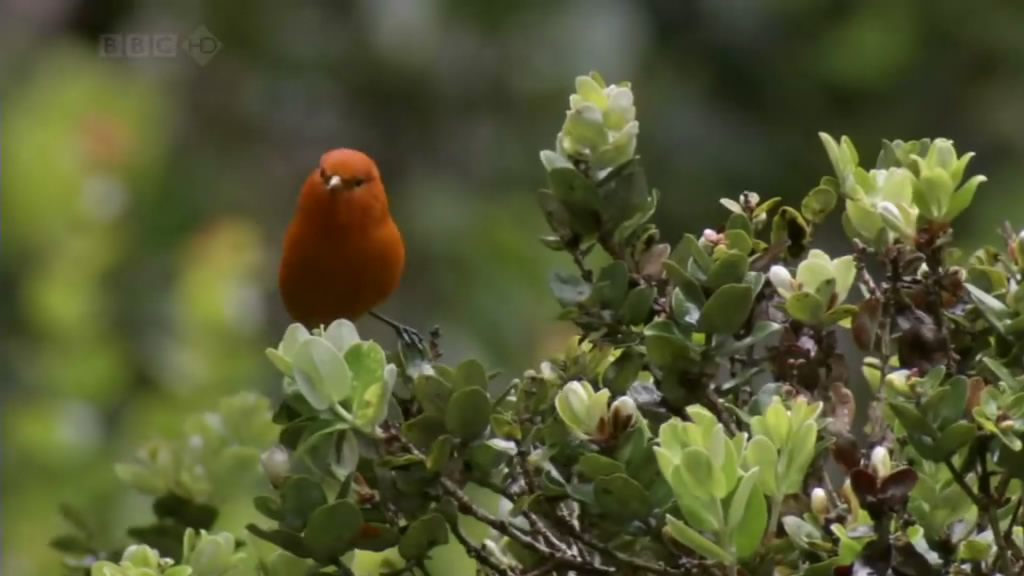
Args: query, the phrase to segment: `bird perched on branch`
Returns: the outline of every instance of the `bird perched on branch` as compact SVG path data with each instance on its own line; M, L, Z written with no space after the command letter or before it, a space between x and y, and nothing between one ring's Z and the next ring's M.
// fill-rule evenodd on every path
M392 327L403 341L423 349L422 339L418 332L373 311L398 288L405 264L405 248L401 234L390 214L387 196L376 163L367 155L354 149L338 148L323 154L317 167L312 170L302 187L295 212L285 236L278 282L284 306L293 319L311 329L341 318L353 321L368 314Z

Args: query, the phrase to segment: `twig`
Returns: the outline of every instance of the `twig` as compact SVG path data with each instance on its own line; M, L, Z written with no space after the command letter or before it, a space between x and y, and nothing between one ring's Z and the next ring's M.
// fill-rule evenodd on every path
M579 270L583 280L589 284L593 282L593 273L586 265L584 261L585 254L584 256L578 248L570 251L574 263Z
M543 539L557 551L562 554L569 555L574 553L566 546L545 526L543 521L535 514L528 510L524 509L523 514L533 530L539 534ZM516 468L521 474L528 490L532 493L538 493L535 479L529 469L526 461L527 457L525 450L522 445L517 443L517 451L515 459Z
M551 572L557 568L557 562L554 560L548 560L548 561L529 571L522 574L522 576L542 576Z
M472 517L487 525L496 531L543 556L557 561L558 565L579 571L598 574L615 572L613 568L594 564L568 554L553 550L544 543L536 540L524 530L483 510L474 504L455 482L446 477L441 477L439 482L442 492L454 501L459 512ZM399 442L410 453L421 458L425 457L410 441L391 429L391 436Z
M703 389L703 395L705 400L704 404L724 426L726 430L732 435L737 435L739 431L732 416L712 389L712 383L709 382ZM714 360L713 356L714 336L709 333L705 342L701 355L702 363L707 362L711 362Z
M956 467L951 458L946 458L944 462L945 466L949 470L954 481L966 494L975 506L985 517L993 536L996 547L999 569L1003 571L1009 571L1011 567L1007 543L998 521L997 510L969 485L963 472Z
M559 519L571 536L596 551L609 557L621 565L626 566L653 574L664 576L685 576L694 572L686 570L671 568L662 564L650 562L615 550L607 545L592 538L581 531L570 521L562 515L558 515Z
M471 542L458 525L457 518L452 518L448 523L451 531L455 538L463 547L469 556L485 567L503 576L513 576L512 570L494 558L483 548Z

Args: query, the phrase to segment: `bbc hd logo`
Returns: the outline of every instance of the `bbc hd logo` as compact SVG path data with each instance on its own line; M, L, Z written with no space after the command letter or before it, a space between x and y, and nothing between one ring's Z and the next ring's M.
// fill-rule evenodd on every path
M219 53L224 45L205 26L201 26L184 37L174 34L159 33L153 34L144 34L130 33L101 35L99 39L99 55L103 58L133 58L137 59L154 58L168 59L177 57L180 50L188 55L200 66L204 66Z

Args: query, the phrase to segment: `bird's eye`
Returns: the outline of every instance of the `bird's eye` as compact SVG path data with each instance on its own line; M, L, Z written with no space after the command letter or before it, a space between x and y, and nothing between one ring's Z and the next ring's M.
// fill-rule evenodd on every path
M365 181L365 180L361 178L356 178L349 180L349 182L352 188L356 188L362 185Z
M322 166L320 169L320 178L325 182L327 182L328 178L328 174L325 169Z

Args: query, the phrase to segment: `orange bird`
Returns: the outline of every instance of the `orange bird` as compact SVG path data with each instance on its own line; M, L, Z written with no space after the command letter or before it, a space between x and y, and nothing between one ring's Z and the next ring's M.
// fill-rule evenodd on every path
M311 171L301 190L295 213L285 236L278 281L283 304L293 319L311 329L342 318L352 321L368 314L392 327L402 340L422 348L422 339L415 331L373 311L398 288L405 264L405 248L401 234L390 214L387 196L376 164L368 155L354 149L338 148L321 155L319 166Z

